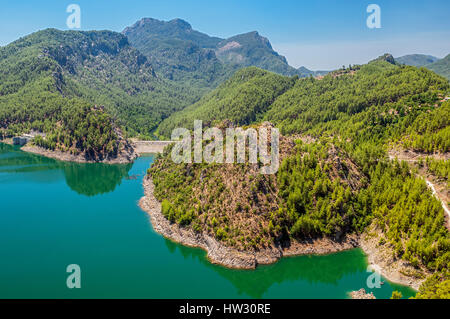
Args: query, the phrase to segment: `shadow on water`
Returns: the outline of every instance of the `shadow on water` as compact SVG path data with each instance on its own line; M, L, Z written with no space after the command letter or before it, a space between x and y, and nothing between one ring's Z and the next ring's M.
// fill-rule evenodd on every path
M269 265L262 265L257 267L256 270L240 270L230 269L217 265L212 264L206 259L206 254L203 250L186 247L165 239L165 243L169 251L173 254L178 249L185 259L190 258L197 260L205 266L213 270L221 276L228 280L237 289L239 293L244 293L253 298L262 298L268 291L271 286L285 282L301 281L311 284L319 284L337 285L342 278L349 275L365 272L367 265L365 261L364 253L358 249L350 250L324 256L309 255L305 256L289 257L283 258L276 263Z
M73 190L80 194L88 196L93 196L114 191L117 186L119 186L124 178L129 178L128 173L132 166L132 164L116 164L112 165L102 164L89 164L73 163L70 165L64 165L64 173L68 186Z
M164 238L167 249L173 254L178 250L184 258L196 260L209 269L211 269L232 284L240 295L244 294L254 298L276 297L280 292L280 288L285 291L284 298L337 298L347 298L350 291L365 288L368 293L373 292L377 298L385 299L390 297L394 289L401 292L405 299L415 295L415 291L409 287L389 282L382 278L381 279L385 284L378 288L367 288L366 281L371 273L367 272L367 258L363 251L358 248L326 255L307 255L281 258L278 262L268 265L260 265L254 270L242 270L230 269L210 263L206 256L206 252L201 249L187 247L173 242ZM272 289L278 285L274 296ZM326 291L330 293L325 296Z
M78 163L64 162L38 155L28 153L21 151L19 147L0 143L0 173L30 173L54 171L60 171L67 184L71 189L79 194L89 196L93 196L114 191L117 186L119 186L124 178L129 178L128 173L132 167L132 163L111 165L98 163ZM53 179L61 178L56 174L52 175L44 174L41 181L48 181L53 175ZM35 178L40 177L37 174Z

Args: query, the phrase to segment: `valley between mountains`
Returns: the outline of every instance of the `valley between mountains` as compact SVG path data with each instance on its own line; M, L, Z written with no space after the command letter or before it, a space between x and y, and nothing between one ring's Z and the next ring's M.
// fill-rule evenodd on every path
M216 127L223 131L229 127L280 129L280 166L275 175L260 174L261 164L176 163L170 159L174 144L167 143L147 172L144 182L145 195L138 204L150 215L154 229L166 237L185 245L204 248L211 262L234 268L253 269L259 265L273 263L285 256L308 254L323 254L360 247L368 254L369 262L380 267L383 275L390 280L418 289L417 298L450 298L450 241L448 209L450 177L450 113L449 54L442 59L423 55L412 55L396 58L387 53L364 64L326 71L312 71L303 67L296 69L272 48L269 40L255 31L223 39L194 30L188 22L178 19L167 21L145 18L119 33L111 31L64 31L48 29L31 34L0 48L0 139L10 144L16 136L33 136L23 150L66 161L118 164L133 162L138 155L137 145L142 141L170 141L172 129L181 127L193 130L194 120L201 120L205 128Z

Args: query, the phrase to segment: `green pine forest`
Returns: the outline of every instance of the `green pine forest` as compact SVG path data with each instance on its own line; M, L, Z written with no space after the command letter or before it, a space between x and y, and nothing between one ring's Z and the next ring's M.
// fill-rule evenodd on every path
M287 137L291 137L297 145L284 159L276 177L262 175L247 165L232 170L217 164L174 164L169 160L170 149L148 170L155 184L155 195L163 202L162 211L169 220L199 232L208 233L227 245L240 249L261 249L287 241L321 237L340 238L344 235L374 229L382 235L379 244L389 248L395 258L405 260L417 269L413 275L419 278L429 271L435 274L427 280L418 296L448 297L449 274L450 258L450 236L446 227L445 214L440 203L431 193L424 180L417 175L417 169L404 162L389 160L387 151L394 144L430 156L449 152L448 116L450 102L443 101L450 88L446 79L424 68L400 65L384 56L365 65L359 65L335 71L321 79L309 78L302 79L285 77L285 82L281 82L279 76L254 68L240 70L229 80L195 104L163 121L159 128L159 134L166 134L174 127L183 127L193 119L201 119L206 126L219 124L226 119L237 125L256 125L269 120ZM448 161L440 161L427 158L426 162L429 172L448 181ZM244 215L247 222L235 224L229 220ZM306 144L295 136L309 136L314 142Z
M48 29L31 34L0 48L0 140L32 131L44 133L32 142L39 147L82 155L95 160L117 156L131 137L143 139L170 139L172 130L178 127L192 128L194 120L202 120L204 127L231 125L257 128L268 121L282 133L282 162L276 175L261 175L258 168L251 165L177 164L170 160L171 147L166 148L148 171L155 185L155 196L162 204L162 212L167 219L196 232L208 234L230 247L253 251L292 241L310 240L323 237L339 240L347 235L374 232L381 236L378 245L389 249L394 257L412 265L416 271L411 276L422 278L431 273L418 292L417 298L450 298L450 237L443 208L419 175L424 170L449 187L450 169L448 160L432 157L450 152L450 101L446 100L450 93L447 57L422 67L399 64L389 53L363 65L355 65L329 72L317 72L291 68L285 59L273 50L268 40L254 31L226 39L211 37L193 30L187 22L177 19L165 23L152 19L145 19L120 33L109 31L63 31ZM423 158L415 165L389 158L389 150L394 147L422 154Z
M59 135L54 130L56 123L62 124L66 123L65 114L77 113L70 105L79 105L102 106L116 126L120 127L128 136L140 136L144 138L152 138L152 132L163 118L175 111L195 102L199 97L186 87L182 87L155 74L146 57L129 45L127 38L119 33L108 31L98 31L84 32L47 29L20 39L0 49L0 126L3 130L3 135L13 135L32 129L37 129L52 135ZM89 125L87 121L81 125Z

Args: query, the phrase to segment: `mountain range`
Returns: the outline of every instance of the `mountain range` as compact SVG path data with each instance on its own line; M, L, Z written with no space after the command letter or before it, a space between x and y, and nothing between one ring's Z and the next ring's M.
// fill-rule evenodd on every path
M131 44L148 57L154 66L156 71L173 80L187 82L195 86L213 88L230 76L236 70L243 67L254 66L283 75L299 75L300 77L312 75L321 75L327 73L326 71L311 71L303 67L296 69L288 64L286 58L274 51L269 40L255 31L238 35L225 39L210 36L192 29L189 23L180 19L175 19L167 22L149 18L145 18L124 29L122 33L127 36Z
M336 121L342 121L349 118L355 114L361 115L364 109L372 110L376 104L383 104L399 94L405 94L418 91L422 76L440 82L443 86L446 81L428 70L421 70L414 67L401 65L389 54L385 54L364 65L355 65L349 68L334 71L320 79L298 79L279 75L254 67L250 67L237 71L232 77L210 93L205 95L200 101L187 107L181 111L173 114L163 121L158 128L158 133L165 137L170 137L170 132L177 127L192 128L194 120L202 120L205 126L217 125L224 120L228 120L239 126L252 124L266 120L271 122L282 128L285 132L296 133L304 132L313 127L315 122L320 123L327 122L329 126ZM395 82L395 76L404 82L403 90L390 85ZM390 79L381 79L388 74ZM343 122L342 129L348 126ZM369 97L376 94L377 99Z
M116 118L119 125L132 135L140 134L148 135L162 119L199 99L187 86L181 86L172 81L159 77L146 57L130 45L127 38L120 33L109 31L61 31L54 29L46 29L20 39L0 49L0 72L2 79L0 86L0 123L6 128L6 121L13 122L34 121L34 117L30 116L34 111L41 112L44 106L31 102L46 93L58 93L65 99L76 98L92 104L104 105L106 111Z
M445 77L450 81L450 54L441 59L430 55L416 54L411 55L406 55L401 57L395 58L398 63L408 65L419 67L425 67Z
M220 130L230 125L273 128L280 129L280 165L276 174L260 174L261 156L254 165L219 165L215 163L175 163L171 158L170 145L147 172L146 183L154 180L154 195L161 204L161 213L170 223L170 232L176 227L188 228L192 234L220 242L221 246L247 253L255 260L256 254L269 249L272 255L262 260L272 262L280 257L280 248L320 238L335 241L354 235L369 236L388 263L397 263L406 277L426 279L419 292L419 296L439 297L450 284L450 238L442 205L423 180L431 176L441 189L448 188L450 169L445 156L450 150L449 55L440 60L430 56L414 55L396 58L388 53L363 65L355 65L325 73L290 67L285 58L274 51L269 41L255 31L223 39L196 31L185 21L177 19L166 22L144 18L120 33L111 31L64 31L48 29L33 33L0 48L0 138L38 131L31 147L78 156L94 161L114 160L123 155L129 161L136 155L127 137L152 138L170 138L172 128L191 127L194 120L202 120L205 127L216 125ZM396 147L414 157L412 162L392 160L390 152Z
M436 73L441 75L445 77L449 80L450 80L450 54L448 55L442 59L435 62L431 64L426 65L425 67L435 72Z
M448 190L450 167L445 159L450 149L450 102L448 98L450 87L448 80L428 69L400 64L388 53L363 65L354 65L334 71L320 78L287 77L253 67L242 69L198 102L172 115L161 123L158 131L164 135L176 127L192 128L193 119L202 120L204 126L214 126L221 132L204 141L204 151L217 151L216 139L226 135L226 128L239 125L258 131L258 127L280 130L278 146L280 157L279 170L274 174L261 174L262 162L231 165L218 162L179 163L172 160L170 147L151 165L145 182L161 205L160 214L170 222L169 231L159 231L170 239L174 232L188 230L192 237L214 239L219 244L199 246L207 250L212 261L231 267L248 267L248 263L239 264L236 260L254 261L251 266L280 259L280 250L326 239L340 243L348 236L358 235L355 244L366 250L369 245L378 260L383 260L383 269L398 269L408 284L420 277L418 298L448 298L450 254L450 240L444 208L427 185L429 179ZM401 162L391 156L393 148L398 148L414 160ZM226 254L216 254L216 247L227 247ZM197 242L192 239L175 238L182 243ZM274 147L273 135L269 146Z
M155 137L155 132L168 136L168 128L189 113L188 117L212 112L217 118L230 117L242 124L259 119L278 94L282 93L296 80L282 77L299 77L323 75L327 72L309 70L303 67L296 69L289 65L286 59L273 50L269 40L255 31L234 36L227 39L211 36L195 30L185 20L175 19L167 22L149 18L144 18L119 33L111 31L64 31L48 29L28 35L0 48L0 124L2 135L9 136L22 133L34 129L57 134L51 123L61 122L64 113L60 106L75 99L77 105L101 105L117 126L121 128L126 136L138 136L146 139ZM243 90L253 91L254 104L243 117L238 104L232 104L228 112L222 113L216 104L214 112L206 106L217 102L225 107L226 99L216 100ZM251 69L245 72L259 75L241 87L236 86L240 82L232 75L247 67L256 67L264 70ZM444 76L449 76L449 57L424 66ZM435 60L434 57L413 55L396 59L402 63L419 65ZM51 145L60 145L64 150L75 146L61 142L61 133ZM72 137L76 132L65 132ZM209 93L218 87L218 91Z

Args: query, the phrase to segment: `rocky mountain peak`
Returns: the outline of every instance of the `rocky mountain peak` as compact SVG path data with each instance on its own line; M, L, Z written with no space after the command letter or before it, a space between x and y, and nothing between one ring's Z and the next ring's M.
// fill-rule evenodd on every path
M181 29L186 30L191 30L192 28L192 26L187 22L186 21L179 18L175 18L177 19L170 20L168 23L178 27Z

